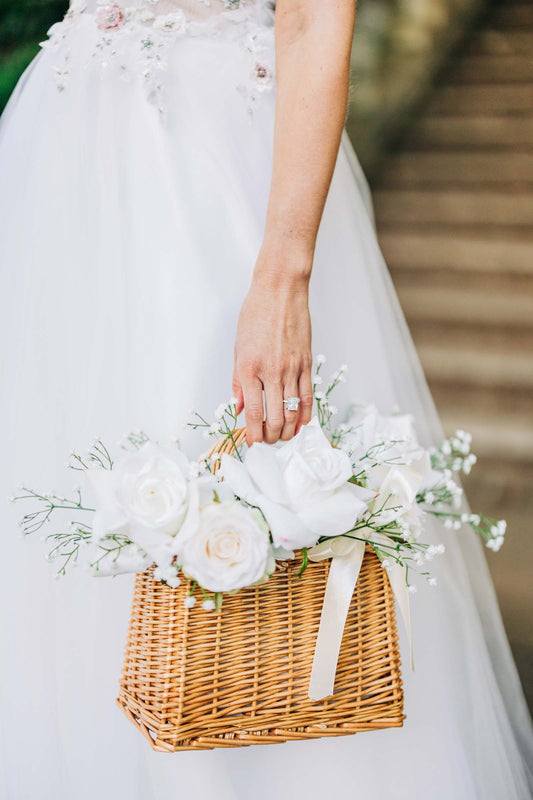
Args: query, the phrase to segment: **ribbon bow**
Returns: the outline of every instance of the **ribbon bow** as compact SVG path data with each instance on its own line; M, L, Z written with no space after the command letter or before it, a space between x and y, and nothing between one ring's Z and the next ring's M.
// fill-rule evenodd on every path
M308 694L310 699L316 701L333 694L336 670L344 628L352 596L359 574L365 551L365 541L339 536L325 541L309 549L308 556L310 560L317 561L332 558L323 604L312 668ZM406 629L410 654L411 669L414 669L409 602L409 597L404 568L395 563L388 571L388 577ZM392 539L365 526L356 530L360 539L391 545Z

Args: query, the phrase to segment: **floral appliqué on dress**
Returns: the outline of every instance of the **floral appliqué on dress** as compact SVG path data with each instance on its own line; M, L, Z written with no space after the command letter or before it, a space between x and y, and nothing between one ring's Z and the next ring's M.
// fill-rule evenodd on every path
M186 35L201 36L229 36L237 41L249 56L249 72L235 88L245 98L251 115L262 94L273 90L274 82L273 27L259 19L257 4L246 0L195 0L200 6L209 7L216 3L221 9L201 19L190 19L181 7L165 13L169 6L168 0L141 0L137 6L129 6L97 0L94 13L89 12L87 0L74 0L63 20L53 25L48 32L48 39L40 44L42 48L59 55L60 59L53 67L58 91L66 91L73 72L73 51L72 37L79 24L92 24L97 35L93 50L86 64L87 68L97 66L103 75L113 70L126 81L135 76L141 79L148 100L156 106L163 117L166 113L165 96L165 76L171 48L179 38Z

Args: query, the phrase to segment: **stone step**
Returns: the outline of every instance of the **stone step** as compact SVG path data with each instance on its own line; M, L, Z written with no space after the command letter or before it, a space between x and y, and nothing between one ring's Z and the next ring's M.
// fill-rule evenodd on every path
M528 193L480 192L450 190L440 191L390 189L374 192L374 202L380 229L386 226L404 224L459 225L498 226L526 226L533 229L533 192Z
M434 269L430 270L412 269L408 267L396 268L393 261L389 267L398 292L404 292L412 288L431 291L437 294L450 289L467 295L474 298L479 290L500 297L533 296L533 276L513 275L502 273L490 273L460 272L443 269ZM533 327L525 329L520 327L520 339L524 338L524 330L533 330ZM512 328L514 339L517 335L516 326ZM496 331L501 336L501 328ZM454 320L454 325L458 324L458 320Z
M533 276L533 238L511 239L496 238L489 232L473 236L466 235L459 230L452 235L448 232L443 233L385 230L379 232L379 240L386 261L396 270L404 268L430 271L438 269L448 270L452 273L460 274L465 271L483 275L490 273L497 274L501 272L513 275Z
M500 417L482 416L474 410L458 408L452 411L444 409L441 413L441 417L445 431L449 436L459 427L466 429L472 434L472 449L480 459L491 459L528 464L533 463L533 428L528 420L513 419L507 420Z
M434 375L431 379L431 388L434 398L439 409L447 409L454 412L459 409L475 410L478 415L488 415L492 418L503 419L513 419L529 427L533 422L533 394L528 386L523 389L502 384L492 388L480 387L472 382L466 383L459 383L446 380ZM462 345L466 342L471 343L468 339L464 339Z
M460 350L443 344L419 344L418 352L429 382L434 378L441 382L471 385L485 389L497 389L501 384L512 390L533 390L533 365L529 353L499 352L472 346L468 341Z
M517 85L510 84L506 85L486 83L487 84L459 86L455 85L439 88L434 96L429 102L427 107L428 113L436 115L443 114L453 114L457 116L485 114L529 113L533 112L533 85L529 84Z
M517 27L522 29L528 27L533 29L533 5L530 3L511 3L505 2L491 16L491 22L494 27L503 30Z
M475 56L466 56L451 64L449 71L446 75L446 83L464 85L476 84L509 83L520 83L533 81L533 63L530 58L525 55L500 55L486 54Z
M452 325L456 322L460 324L502 326L531 329L533 325L533 296L514 292L497 292L478 288L471 290L448 288L440 288L437 292L431 287L398 287L399 298L408 321L435 321ZM533 360L528 357L529 371L533 372Z
M437 186L452 185L457 188L470 186L481 187L494 187L511 183L518 187L522 186L529 187L533 184L533 153L467 153L408 153L395 156L391 158L380 182L382 187L394 187L409 188L417 186Z
M533 116L486 116L481 113L477 116L448 116L424 117L419 120L402 143L402 150L449 150L458 149L479 151L488 148L492 150L521 149L533 150Z
M468 52L472 55L483 55L487 54L500 55L522 55L529 56L533 50L533 32L529 30L519 30L505 31L492 28L487 30L482 31L474 37L468 48Z

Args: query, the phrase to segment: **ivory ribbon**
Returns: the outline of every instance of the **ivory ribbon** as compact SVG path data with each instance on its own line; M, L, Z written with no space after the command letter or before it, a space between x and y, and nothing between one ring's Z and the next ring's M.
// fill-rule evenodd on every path
M359 574L365 551L365 541L336 536L308 550L308 557L315 562L332 558L324 597L311 674L308 693L309 698L314 701L322 699L333 694L337 664L346 620L352 596ZM395 563L388 571L390 583L400 611L407 635L410 654L411 668L414 669L409 602L409 595L403 567ZM359 536L377 541L380 537L390 545L391 539L368 528L362 528L357 531Z

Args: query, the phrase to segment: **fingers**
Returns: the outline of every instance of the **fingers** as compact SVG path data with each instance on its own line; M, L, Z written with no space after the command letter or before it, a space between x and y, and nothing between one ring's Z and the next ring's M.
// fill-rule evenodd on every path
M296 434L300 429L300 428L311 420L313 405L313 392L311 370L306 368L300 375L298 387L299 387L298 396L300 397L299 416L296 426Z
M236 410L236 414L239 415L242 411L244 407L244 399L243 392L240 380L238 376L236 365L234 368L232 383L232 389L233 395L237 401Z
M280 438L283 440L289 440L294 436L299 416L299 410L289 410L286 403L284 406L284 416L285 420ZM293 378L289 378L285 383L283 393L285 399L296 397L299 397L298 382L298 377L296 376Z
M263 396L263 387L261 381L257 378L251 378L242 384L243 392L247 443L249 446L254 442L258 442L263 440L263 425L264 419Z
M265 441L268 443L275 443L280 437L284 424L283 388L281 383L273 383L265 383L266 420L264 427Z

